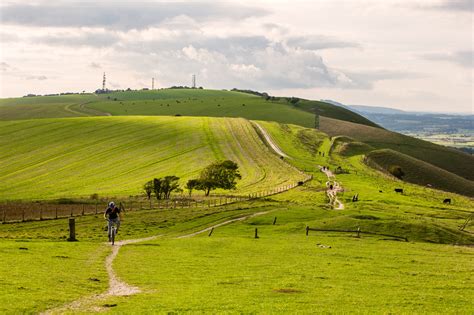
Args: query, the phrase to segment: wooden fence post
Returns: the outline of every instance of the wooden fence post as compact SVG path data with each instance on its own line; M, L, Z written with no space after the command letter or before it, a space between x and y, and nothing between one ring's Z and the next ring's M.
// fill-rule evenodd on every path
M26 221L25 220L25 207L22 207L22 222Z
M306 226L306 236L310 235L309 234L309 226Z
M82 204L82 216L84 216L85 210L85 204Z
M96 199L95 204L95 213L97 216L98 210L98 202Z
M277 220L277 217L275 217L273 223L273 225L275 225Z
M58 205L56 205L55 208L55 219L58 219Z
M258 239L259 238L258 234L258 230L259 229L255 228L255 239Z
M3 218L2 222L5 223L6 221L6 208L4 208L3 211Z
M210 233L207 235L210 237L212 235L214 228L211 228Z
M360 233L361 231L359 226L357 229L357 238L360 238Z
M40 213L39 218L41 222L43 219L42 217L43 207L41 203L40 206L40 211L39 211Z
M73 207L71 204L71 211L70 216L73 217Z
M69 230L70 234L68 239L66 240L69 241L77 241L75 237L75 218L69 218Z

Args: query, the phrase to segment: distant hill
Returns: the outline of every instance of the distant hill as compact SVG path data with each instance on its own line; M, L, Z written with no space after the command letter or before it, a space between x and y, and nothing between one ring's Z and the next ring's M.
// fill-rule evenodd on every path
M371 146L377 149L390 149L423 161L469 180L474 180L474 157L458 150L438 145L425 141L390 131L363 125L322 117L320 122L321 130L331 136L347 136Z
M180 88L169 89L115 92L102 94L82 94L62 96L42 96L4 99L0 99L0 120L8 120L40 118L118 115L198 116L217 117L241 117L246 119L272 121L294 124L306 127L314 127L315 123L314 114L376 127L379 126L366 118L345 108L322 102L307 100L291 97L270 97L266 94L256 95L254 93L233 91Z
M376 106L358 105L346 105L335 101L329 100L321 100L321 101L335 105L343 107L355 112L362 114L366 113L381 114L402 114L406 113L408 114L410 113L402 110L385 107Z

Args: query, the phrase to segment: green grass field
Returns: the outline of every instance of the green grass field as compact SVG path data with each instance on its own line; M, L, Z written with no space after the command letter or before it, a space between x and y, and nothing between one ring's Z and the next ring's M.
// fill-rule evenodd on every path
M216 160L231 159L239 164L242 179L238 183L235 193L242 194L265 190L293 183L303 178L299 173L277 158L261 141L250 122L243 119L172 117L134 117L100 117L32 120L0 122L0 144L3 149L0 155L2 167L0 171L0 195L3 200L57 199L63 197L87 197L97 192L100 196L119 196L140 195L143 184L152 178L173 175L180 177L183 188L188 179L197 177L201 169Z
M363 162L365 153L381 164L405 161L411 176L422 177L427 173L410 157L384 150L372 151L385 147L396 147L410 155L420 154L433 162L446 163L454 155L453 173L462 167L469 172L465 156L441 150L436 158L427 155L438 148L382 130L321 117L321 128L333 138L318 130L308 129L293 121L300 112L314 120L312 115L289 105L273 103L255 104L249 113L288 157L282 160L268 148L262 136L247 119L234 118L138 116L140 110L154 110L153 106L174 98L173 109L209 97L198 117L217 106L216 116L227 116L239 105L240 97L250 100L259 98L241 93L199 90L163 90L95 96L96 102L74 99L62 100L52 112L61 116L62 109L120 114L136 105L138 112L130 116L23 119L0 121L0 201L11 199L35 200L86 197L94 193L104 196L138 195L144 182L154 177L174 174L182 178L181 183L197 175L200 169L216 159L231 158L239 164L243 177L235 194L246 194L302 180L302 174L288 163L313 176L313 180L281 194L217 207L125 211L118 240L127 240L155 236L159 238L122 246L112 266L121 280L140 289L140 293L129 296L107 296L108 277L104 263L112 248L106 241L102 214L75 218L78 242L67 243L68 219L0 224L0 253L4 267L0 271L0 313L39 313L45 311L79 313L105 312L130 313L300 313L304 314L325 313L472 314L474 289L474 222L466 223L474 213L474 199L462 195L403 182ZM344 169L335 179L345 189L337 195L344 204L344 210L332 210L325 195L327 176L319 170L319 165ZM306 237L305 226L322 229L354 230L407 237L408 243L387 236L361 234L311 231ZM188 238L176 238L233 219L251 214L261 215L215 228L210 238L207 232ZM221 94L229 95L229 106L215 104ZM265 106L271 106L275 121L268 121ZM393 192L398 187L405 189L403 195ZM452 198L452 204L443 204L444 198ZM289 112L277 112L282 105ZM60 308L75 301L69 309ZM351 202L356 193L360 201ZM253 238L257 227L259 239ZM9 118L24 113L20 110ZM92 103L100 106L88 109ZM352 137L334 137L340 134Z

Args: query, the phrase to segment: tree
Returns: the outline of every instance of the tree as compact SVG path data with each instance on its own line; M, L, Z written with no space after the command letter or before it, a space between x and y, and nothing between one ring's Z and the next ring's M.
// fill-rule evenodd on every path
M153 191L157 200L158 200L162 199L163 195L162 188L162 179L160 178L154 178L153 181Z
M211 164L201 171L198 184L195 188L204 191L206 196L208 196L211 190L218 188L227 189L225 190L235 189L236 185L236 179L241 179L241 175L238 171L238 166L234 161L226 160L222 161L215 162Z
M152 199L151 198L151 194L153 193L154 190L153 187L153 181L151 180L146 183L145 184L143 188L147 196L148 200Z
M169 199L170 197L171 192L178 190L179 190L179 177L172 175L174 176L167 176L163 178L154 178L152 182L152 189L157 199L158 200L165 199ZM149 183L145 184L146 185Z
M197 179L189 179L186 185L186 189L187 189L189 193L189 197L191 197L192 191L194 189L198 187L200 183L201 182Z
M179 189L179 185L178 180L179 182L179 177L173 175L173 176L165 176L162 182L162 190L164 198L165 199L169 199L172 191L177 190Z

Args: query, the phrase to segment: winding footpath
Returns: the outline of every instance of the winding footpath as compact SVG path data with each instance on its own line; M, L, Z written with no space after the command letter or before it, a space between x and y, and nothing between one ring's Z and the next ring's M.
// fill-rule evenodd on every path
M344 209L344 205L337 197L337 193L343 191L343 189L338 182L335 181L335 175L328 169L321 166L319 166L320 170L324 173L325 173L328 179L326 183L327 190L326 193L330 200L330 203L335 210L342 210ZM332 188L331 190L331 186L332 184Z
M151 241L163 236L162 234L143 238L133 239L116 242L114 246L112 246L112 252L107 257L105 263L106 270L109 278L109 287L107 292L101 294L97 294L79 299L63 306L45 311L41 314L54 314L77 310L84 311L90 309L93 311L99 311L102 309L94 305L97 301L103 300L111 296L130 296L141 292L140 288L129 285L118 277L113 269L113 263L118 254L121 247L129 244L133 244L141 242ZM228 220L205 228L196 232L182 235L175 238L178 239L189 238L203 233L215 228L254 217L269 213L272 210L254 213ZM109 243L105 243L109 246Z
M251 122L254 123L256 127L260 130L264 137L267 142L270 146L277 154L286 158L289 158L289 156L284 153L273 141L270 136L265 129L260 126L257 122Z

